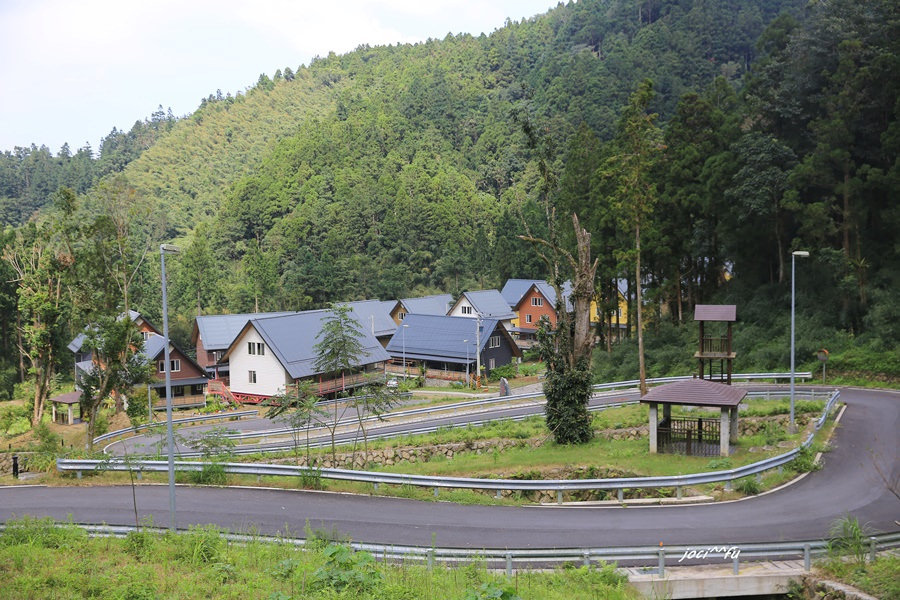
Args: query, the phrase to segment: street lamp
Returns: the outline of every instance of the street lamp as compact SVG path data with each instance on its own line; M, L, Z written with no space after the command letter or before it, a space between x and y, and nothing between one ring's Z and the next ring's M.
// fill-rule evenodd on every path
M797 257L805 258L809 257L809 251L792 251L791 286L791 321L790 344L790 413L789 426L791 433L795 433L795 263Z
M468 344L469 340L467 339L462 341L465 344L467 356L466 357L466 384L467 388L470 387L469 376L469 348Z
M172 417L171 366L170 360L166 281L165 260L166 253L175 254L181 252L179 247L169 244L161 244L160 248L161 268L162 303L163 320L165 381L167 429L168 465L169 506L170 512L170 530L176 531L175 477L174 476L174 447Z
M405 332L408 327L408 324L402 324L402 332L403 360L404 380L408 379L408 374L406 366L406 361L405 338Z

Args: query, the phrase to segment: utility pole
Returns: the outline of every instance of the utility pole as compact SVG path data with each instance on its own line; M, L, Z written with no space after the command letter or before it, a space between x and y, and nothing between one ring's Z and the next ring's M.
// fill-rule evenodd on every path
M476 346L475 350L476 354L476 375L475 377L476 389L480 389L480 342L481 320L481 314L477 312L476 323Z

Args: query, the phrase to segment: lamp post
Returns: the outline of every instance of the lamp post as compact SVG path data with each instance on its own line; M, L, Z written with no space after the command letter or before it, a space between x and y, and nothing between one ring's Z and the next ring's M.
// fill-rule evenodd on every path
M179 253L180 249L176 246L163 243L160 247L161 267L162 303L164 344L166 407L167 429L168 464L169 507L170 511L170 530L176 531L175 477L174 476L174 446L172 420L171 365L170 361L166 279L165 262L165 253Z
M791 321L790 344L790 413L789 426L791 433L795 433L795 265L797 257L805 258L809 257L809 251L792 251L791 286Z
M469 340L467 339L462 341L465 345L466 349L466 383L467 389L470 385L469 380L469 345L468 347Z
M404 376L404 380L408 379L408 374L406 366L406 361L405 338L405 332L408 327L408 324L403 324L402 329L403 363Z

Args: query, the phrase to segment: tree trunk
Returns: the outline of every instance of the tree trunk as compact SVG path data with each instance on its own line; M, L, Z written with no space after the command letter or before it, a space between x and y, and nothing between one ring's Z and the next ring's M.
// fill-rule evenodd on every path
M584 359L590 360L593 343L590 324L590 306L594 293L594 285L596 270L599 260L595 259L592 264L590 254L590 246L591 234L585 229L581 228L577 215L573 213L573 223L577 246L577 253L572 294L575 313L575 323L573 345L573 368L579 362Z

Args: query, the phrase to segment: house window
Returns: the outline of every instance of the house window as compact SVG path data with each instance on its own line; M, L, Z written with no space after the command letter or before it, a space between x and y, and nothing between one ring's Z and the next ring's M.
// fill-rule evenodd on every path
M401 311L401 312L398 313L398 320L402 321L407 315L407 313Z
M204 391L204 385L202 384L195 384L190 387L192 388L191 395L197 396L202 395L203 395Z
M526 323L532 324L532 317L534 317L530 314L526 314Z
M152 335L152 332L148 331L142 331L141 334L144 341L148 340Z
M496 348L500 346L500 336L498 335L499 336L494 336L490 337L489 342L489 348Z
M180 372L180 359L171 359L170 362L171 367L170 372ZM158 361L158 373L165 373L165 361Z
M214 352L213 353L213 359L216 363L220 362L224 353L224 351L216 351Z
M543 305L543 298L539 297L532 297L531 300L531 305L537 307L542 307Z
M464 315L469 315L473 314L473 308L474 307L465 305L461 307L461 313Z
M173 398L174 397L183 397L184 395L184 386L172 386L171 388Z
M495 358L489 358L488 361L488 368L489 370L493 370L495 367Z
M248 381L250 384L254 384L257 382L256 371L251 370L249 371L248 372Z
M253 355L265 355L265 347L264 343L256 342L248 342L248 354Z

